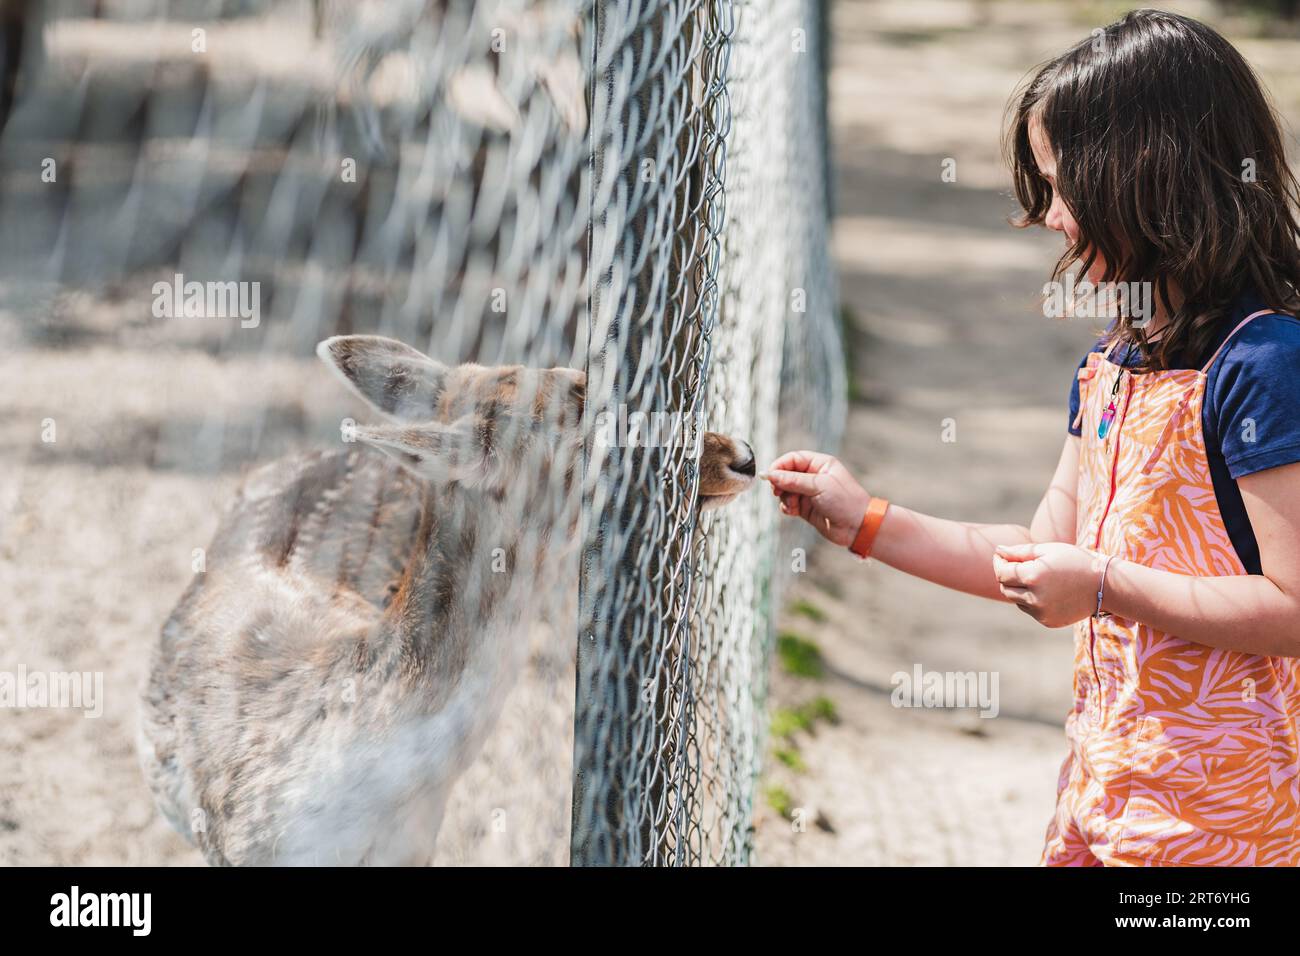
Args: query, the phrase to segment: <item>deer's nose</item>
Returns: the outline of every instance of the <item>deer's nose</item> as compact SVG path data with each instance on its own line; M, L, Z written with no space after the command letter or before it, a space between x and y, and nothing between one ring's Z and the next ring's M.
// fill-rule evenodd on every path
M756 463L752 448L745 442L741 441L737 443L739 454L737 459L729 466L736 473L752 477L756 474Z

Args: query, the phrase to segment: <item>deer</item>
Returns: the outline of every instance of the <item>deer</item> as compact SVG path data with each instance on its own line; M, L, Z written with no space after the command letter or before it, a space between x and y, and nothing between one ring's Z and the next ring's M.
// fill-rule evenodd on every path
M298 453L250 471L221 517L204 562L160 631L143 690L137 743L142 769L163 817L216 865L426 865L432 858L449 791L482 747L523 664L526 631L540 599L576 577L586 375L578 369L443 364L408 345L380 336L346 335L320 342L316 353L378 421L344 425L350 447ZM704 431L699 437L697 508L718 509L751 486L755 475L754 451L743 441Z

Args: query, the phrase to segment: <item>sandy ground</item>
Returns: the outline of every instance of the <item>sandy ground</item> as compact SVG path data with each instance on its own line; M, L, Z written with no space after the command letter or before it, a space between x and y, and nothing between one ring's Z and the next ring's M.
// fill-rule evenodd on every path
M134 755L135 702L149 644L191 574L192 550L208 543L219 509L247 466L293 448L331 443L340 417L356 410L311 360L268 354L215 356L211 343L122 318L140 303L72 297L16 299L6 287L0 299L0 650L31 669L102 672L103 716L91 719L69 710L0 711L0 864L199 864L202 859L156 815ZM874 492L933 513L970 520L1027 522L1063 441L1068 376L1091 337L1088 327L1050 323L1037 310L1036 293L1060 246L1048 236L1012 231L997 141L1003 104L1024 70L1109 18L1114 8L1042 3L910 2L836 3L832 95L838 188L835 245L843 297L851 310L854 371L860 396L851 409L843 458ZM808 827L796 828L765 804L759 811L757 849L763 864L1033 864L1037 859L1065 741L1060 726L1069 698L1070 635L1043 629L1011 608L948 593L823 548L790 594L826 618L786 612L782 626L817 642L827 665L821 681L776 673L773 705L794 708L822 695L833 701L840 720L792 735L803 772L773 762L762 787L783 790ZM537 634L528 677L512 695L498 735L454 793L436 862L561 864L566 861L573 680L570 639ZM890 704L891 675L918 665L929 671L997 672L1000 716L984 720L965 710L900 710ZM1294 116L1300 64L1294 41L1255 39L1242 45ZM36 440L48 418L58 427L56 447ZM940 179L944 158L957 161L956 182ZM946 419L955 422L956 441L943 441Z

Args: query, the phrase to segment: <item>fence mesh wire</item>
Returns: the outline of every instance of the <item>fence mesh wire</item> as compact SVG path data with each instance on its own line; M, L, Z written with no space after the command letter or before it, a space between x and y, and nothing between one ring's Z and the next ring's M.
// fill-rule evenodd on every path
M747 436L760 460L771 460L780 446L834 447L844 391L827 236L819 9L814 3L667 3L647 17L613 4L598 9L593 116L598 196L607 178L624 185L643 205L611 209L593 225L594 245L599 248L607 229L623 240L615 255L658 257L626 273L594 257L593 355L611 346L616 399L641 410L694 401L713 429ZM664 453L632 488L614 462L607 482L626 507L591 511L597 534L589 534L582 603L573 854L576 863L746 863L761 742L772 607L793 545L778 547L774 508L757 496L740 501L721 518L700 520L675 499L690 496L690 461ZM667 156L666 175L650 189L634 190L646 156ZM627 142L626 129L645 127L644 143ZM683 163L695 179L685 187L663 188L680 180Z
M818 0L301 0L71 0L3 6L8 25L24 20L22 55L7 43L0 166L0 264L11 398L35 414L52 402L77 424L57 452L94 471L135 469L115 518L133 549L162 537L157 496L128 494L168 470L194 477L174 493L215 506L248 464L337 437L336 401L313 379L315 343L334 333L389 334L445 361L587 368L586 416L674 413L750 442L761 465L789 447L835 449L846 393L828 231L824 8ZM584 466L575 679L571 638L560 653L535 654L516 699L470 777L478 788L531 776L535 794L510 810L535 832L503 858L518 862L697 865L749 862L774 608L805 537L779 525L769 495L753 491L721 510L699 514L697 458L688 442L655 447L608 446L588 438ZM180 276L259 285L259 321L184 322L158 317L156 288ZM480 860L491 825L467 795L464 812L448 814L439 852L454 862ZM30 489L54 481L59 460L29 448L5 482L6 513L17 516ZM126 397L68 391L40 401L17 393L53 379L95 381ZM572 711L553 708L555 691L577 688ZM67 476L71 497L95 476ZM526 706L550 698L545 718ZM575 633L561 612L556 632Z

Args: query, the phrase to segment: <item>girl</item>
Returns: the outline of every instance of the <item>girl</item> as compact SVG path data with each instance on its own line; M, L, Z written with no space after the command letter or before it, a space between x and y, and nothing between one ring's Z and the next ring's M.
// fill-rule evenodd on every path
M1010 112L1007 146L1023 225L1042 224L1066 239L1053 282L1074 265L1092 281L1153 290L1154 316L1121 312L1080 364L1070 397L1069 430L1055 475L1028 527L952 522L871 497L834 457L805 450L782 455L766 474L786 513L801 516L836 544L946 587L1012 603L1048 627L1075 625L1074 705L1065 722L1069 746L1042 857L1047 865L1300 865L1300 382L1300 253L1297 248L1297 183L1286 165L1278 123L1252 70L1233 47L1206 25L1174 14L1138 10L1040 68Z

